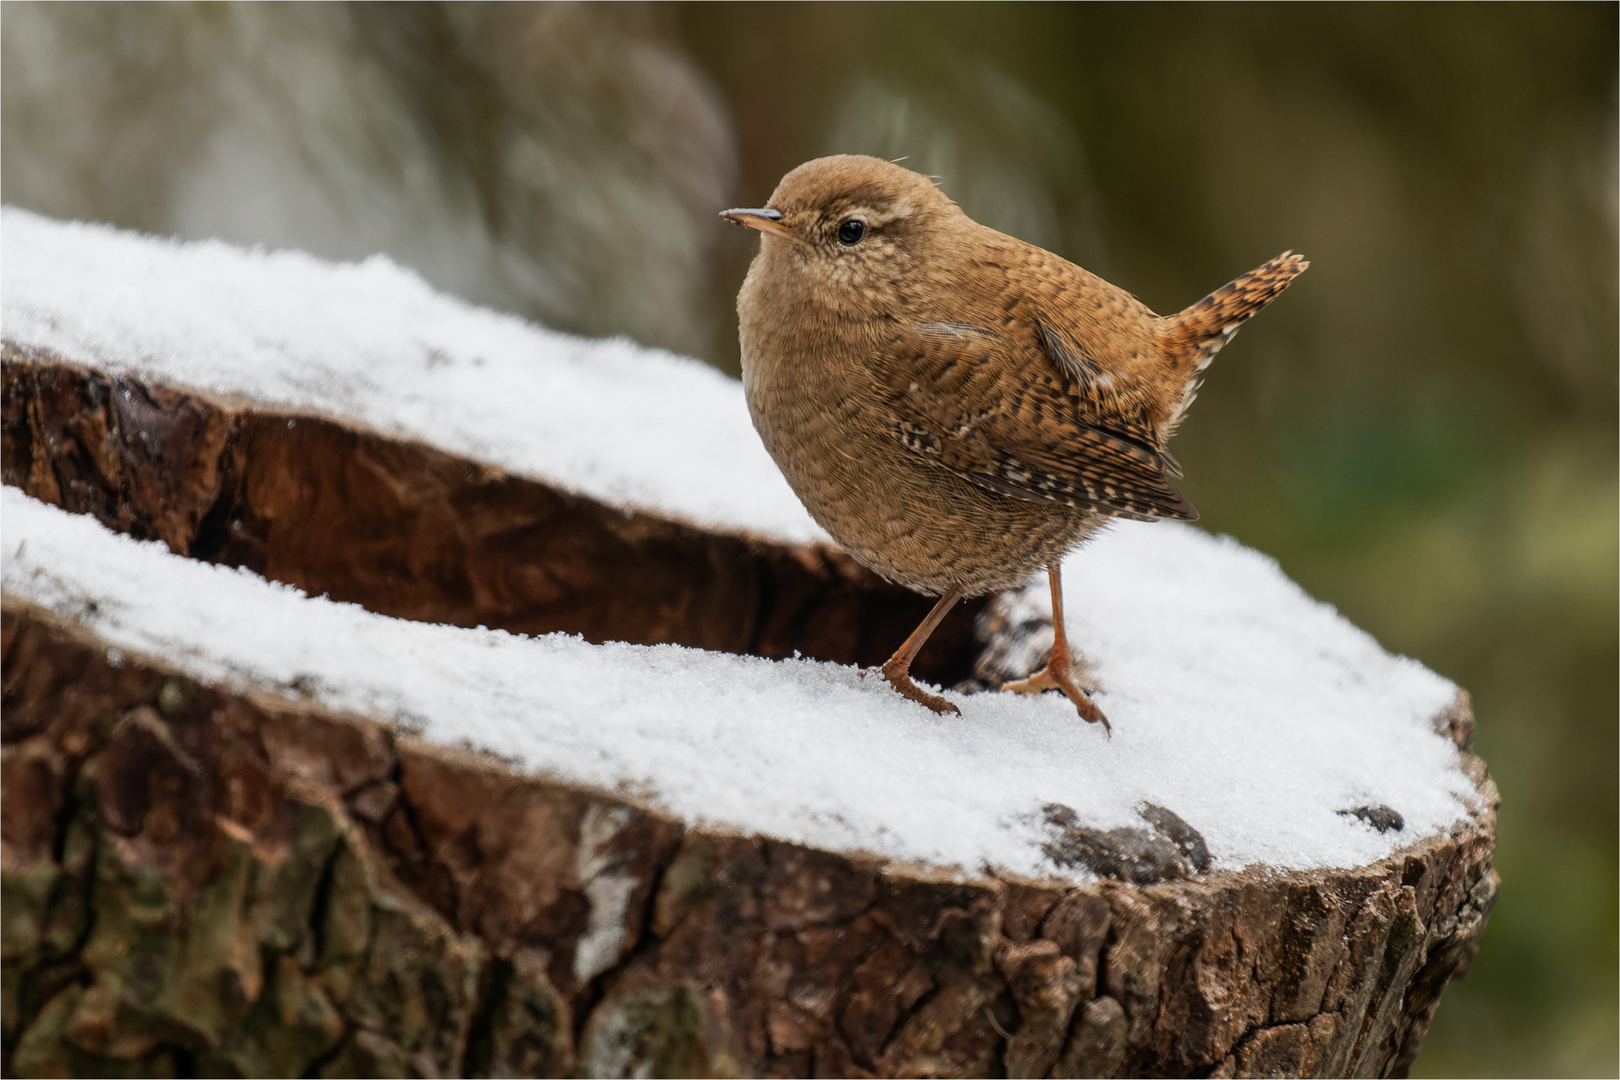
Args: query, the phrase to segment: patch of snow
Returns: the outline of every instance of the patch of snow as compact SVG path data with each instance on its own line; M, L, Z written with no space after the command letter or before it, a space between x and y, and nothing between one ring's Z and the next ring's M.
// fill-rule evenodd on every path
M1203 834L1217 868L1264 864L1281 869L1363 865L1458 822L1475 799L1454 744L1431 729L1431 719L1450 705L1457 688L1412 660L1391 656L1329 608L1311 600L1262 555L1180 524L1121 524L1066 562L1069 631L1103 689L1097 700L1114 724L1114 737L1080 721L1061 695L948 694L964 714L939 718L851 668L806 660L771 661L671 646L593 645L566 634L534 638L391 619L265 581L254 574L172 556L161 544L137 542L6 488L0 498L0 567L7 598L33 602L85 625L112 649L150 657L210 683L301 698L320 708L406 722L435 743L484 747L539 775L627 792L690 823L726 827L837 851L868 852L938 867L1063 877L1042 861L1040 807L1060 802L1097 829L1137 825L1140 804L1167 806ZM1385 804L1405 817L1405 831L1381 833L1339 810ZM613 897L604 877L600 953L611 953ZM1041 587L1018 602L1045 605Z
M178 244L96 225L61 223L10 207L0 212L0 323L8 343L50 349L65 358L115 375L127 373L255 405L355 422L392 436L416 440L610 503L710 527L797 542L826 541L754 435L739 383L698 361L620 341L592 341L550 331L437 293L417 275L379 255L355 264L332 264L297 251L249 251L217 241Z
M638 879L633 873L614 872L616 859L608 849L612 841L631 820L627 808L594 804L587 809L582 823L579 847L576 856L576 874L583 883L590 910L587 928L576 946L573 967L576 980L585 984L617 963L628 941L628 905Z

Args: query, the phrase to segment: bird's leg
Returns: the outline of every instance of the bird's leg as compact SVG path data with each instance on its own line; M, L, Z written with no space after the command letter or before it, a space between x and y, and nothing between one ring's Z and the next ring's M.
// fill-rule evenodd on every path
M1111 728L1107 719L1101 711L1075 683L1072 674L1072 659L1066 636L1063 613L1060 565L1054 562L1048 568L1052 601L1054 640L1050 659L1043 670L1021 681L1006 684L1001 688L1005 691L1024 693L1037 693L1050 689L1060 689L1075 705L1080 716L1089 722L1101 724L1111 736Z
M881 668L884 679L904 696L925 706L936 713L961 713L956 706L943 698L924 691L910 679L909 670L914 657L953 606L962 598L962 590L954 585L946 592L919 626L906 640L899 649Z

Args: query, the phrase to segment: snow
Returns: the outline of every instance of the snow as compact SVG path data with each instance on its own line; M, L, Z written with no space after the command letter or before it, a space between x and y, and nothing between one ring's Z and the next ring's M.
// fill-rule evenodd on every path
M0 325L12 345L43 348L110 374L130 373L266 408L329 417L445 449L609 503L708 526L795 542L827 540L794 496L752 429L740 384L698 361L616 340L593 341L557 333L437 293L414 273L378 255L358 264L332 264L297 251L248 251L220 242L177 243L86 224L65 224L9 207L0 212Z
M1217 868L1264 864L1280 869L1364 865L1461 820L1476 798L1454 745L1431 730L1431 718L1451 704L1456 687L1413 661L1385 654L1371 638L1301 592L1264 556L1187 526L1131 524L1108 532L1066 563L1070 634L1092 662L1114 737L1080 721L1060 695L950 694L963 715L938 717L851 668L806 660L773 661L671 646L593 645L571 635L524 636L395 620L132 540L6 488L0 498L0 564L7 601L26 600L81 623L113 649L158 660L203 681L401 724L431 742L490 750L531 774L624 793L688 822L969 873L990 869L1031 876L1079 879L1042 861L1040 807L1062 802L1091 827L1140 826L1140 804L1165 805L1203 833ZM1338 811L1381 803L1404 815L1405 831L1381 833Z
M1165 806L1202 832L1217 868L1361 866L1451 827L1475 807L1456 746L1431 729L1457 688L1413 661L1386 654L1373 639L1295 587L1267 557L1181 524L1119 524L1072 556L1065 566L1068 626L1115 732L1082 723L1062 696L952 695L963 715L938 717L851 668L806 660L770 661L670 646L593 645L563 634L532 638L391 619L134 541L5 489L0 498L0 571L8 602L29 601L82 624L109 646L216 684L395 723L432 742L491 751L531 774L626 794L688 822L948 869L1076 878L1044 861L1042 806L1060 802L1091 828L1139 827L1142 804ZM336 266L302 255L163 241L6 210L0 216L0 319L8 344L42 348L109 373L128 373L271 409L317 414L430 444L606 501L716 528L795 542L823 540L754 436L738 384L693 361L616 342L577 340L450 299L383 258ZM1401 813L1406 829L1383 834L1340 811L1383 804ZM610 919L578 961L587 969L616 953ZM1044 584L1009 599L1022 612L1048 611ZM618 819L608 815L592 827L609 838Z

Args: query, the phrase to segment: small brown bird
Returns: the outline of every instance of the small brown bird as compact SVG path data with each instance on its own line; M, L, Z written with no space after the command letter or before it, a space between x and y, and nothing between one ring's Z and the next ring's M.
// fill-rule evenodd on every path
M1051 584L1055 642L1045 670L1003 689L1021 692L1061 689L1086 720L1108 725L1104 715L1074 681L1062 610L1060 559L1113 517L1196 519L1197 513L1171 482L1182 473L1165 446L1196 392L1201 372L1242 323L1276 297L1309 264L1286 252L1168 319L1159 317L1129 294L1054 254L977 224L927 177L877 158L843 155L811 161L786 174L764 209L728 209L721 216L761 232L761 246L738 297L743 379L752 419L766 447L812 516L858 560L881 576L941 600L881 670L895 690L937 712L958 712L954 705L917 687L908 674L912 659L951 607L964 597L1019 586L1044 565Z

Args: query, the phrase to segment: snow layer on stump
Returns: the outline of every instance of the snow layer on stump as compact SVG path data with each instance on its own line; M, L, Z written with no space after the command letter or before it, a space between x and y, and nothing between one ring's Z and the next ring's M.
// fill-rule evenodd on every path
M417 440L609 503L642 509L711 528L805 542L828 539L803 509L752 430L740 384L698 361L616 340L592 341L558 333L436 293L419 276L379 255L357 264L331 264L301 252L246 251L221 242L177 243L87 224L65 224L7 207L0 215L0 320L8 343L41 348L115 376L128 373L266 407L360 423L391 436Z
M1291 584L1267 558L1181 525L1120 525L1068 561L1070 633L1088 660L1116 735L1082 724L1061 697L955 696L965 715L938 718L851 669L807 661L774 662L666 646L591 645L570 636L527 637L396 621L110 535L92 521L45 508L8 489L2 499L5 589L89 626L111 644L234 688L297 696L321 707L402 722L438 742L489 749L538 774L630 793L687 821L756 832L835 851L872 853L938 867L1062 876L1042 847L1054 840L1043 807L1060 803L1088 828L1139 827L1144 804L1166 807L1199 830L1218 867L1265 864L1281 869L1363 865L1455 823L1474 796L1453 744L1431 730L1457 689L1412 661L1397 658ZM174 243L4 210L0 302L6 340L103 370L365 426L446 449L601 500L715 528L799 542L823 540L751 431L739 384L694 361L615 342L571 338L450 299L383 258L336 266L296 252L249 252L219 243ZM1382 833L1345 810L1392 807L1406 828ZM1047 608L1042 586L1010 599L1012 619Z
M802 660L774 661L668 646L592 645L566 634L533 638L396 620L300 593L247 573L172 556L161 544L136 542L6 489L1 497L3 585L9 599L29 601L85 625L107 643L234 689L297 697L321 708L399 722L437 743L486 749L537 775L628 793L685 821L962 871L1074 878L1049 862L1043 806L1063 803L1088 827L1139 826L1144 803L1167 807L1202 833L1217 868L1362 866L1461 820L1476 797L1452 741L1434 732L1432 720L1451 705L1457 688L1415 662L1385 654L1371 638L1301 592L1266 557L1184 525L1129 525L1111 531L1070 558L1071 633L1090 659L1115 736L1080 722L1061 696L953 695L963 715L939 718L850 668ZM1387 805L1405 818L1404 830L1380 832L1344 810Z

